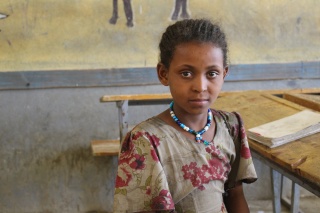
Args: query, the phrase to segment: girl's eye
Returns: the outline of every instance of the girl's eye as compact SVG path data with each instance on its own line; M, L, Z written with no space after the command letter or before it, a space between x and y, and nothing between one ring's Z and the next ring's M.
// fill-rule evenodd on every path
M210 71L212 72L208 72L208 76L211 78L215 78L218 74L218 72L216 72Z
M182 77L191 77L191 72L187 71L185 71L181 73Z

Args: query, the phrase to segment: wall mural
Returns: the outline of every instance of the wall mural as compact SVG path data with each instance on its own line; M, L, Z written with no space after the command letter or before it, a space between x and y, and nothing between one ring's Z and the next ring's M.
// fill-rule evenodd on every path
M24 71L103 69L118 68L155 67L158 57L158 44L161 34L168 25L183 19L205 17L220 21L227 34L230 44L230 56L232 64L293 62L307 60L311 61L319 60L320 34L320 1L306 1L290 0L264 1L186 0L106 0L102 1L70 0L66 1L60 0L0 0L0 72Z
M0 19L3 19L7 17L7 15L3 14L0 13ZM1 28L0 30L1 32Z
M133 15L131 3L131 0L123 0L125 16L126 16L127 21L126 25L129 27L133 27ZM118 0L113 0L113 5L112 16L109 21L110 24L116 24L118 17Z
M181 19L186 19L190 18L190 16L188 10L187 0L175 0L175 3L173 12L171 18L171 20L175 21L178 20L179 13ZM126 27L132 27L134 26L133 19L133 15L131 3L131 0L123 0L124 7L124 11L127 21L126 25L128 26ZM112 15L109 21L110 24L116 24L119 17L118 14L118 0L113 0L113 4Z
M175 0L175 4L173 13L171 17L171 20L175 20L174 21L178 19L179 13L181 18L182 19L186 19L190 18L190 16L188 12L187 4L187 0ZM181 14L180 12L181 10Z
M5 18L8 16L4 14L2 14L0 13L0 19Z

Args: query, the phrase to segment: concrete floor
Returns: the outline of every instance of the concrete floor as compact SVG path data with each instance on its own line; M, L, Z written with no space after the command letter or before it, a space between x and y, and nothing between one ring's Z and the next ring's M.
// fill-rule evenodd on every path
M301 197L300 200L300 209L299 213L319 213L320 211L320 198L315 196L309 196L307 197ZM249 200L248 202L250 210L251 213L273 213L272 200ZM281 212L282 213L290 213L290 209L284 205L282 205Z

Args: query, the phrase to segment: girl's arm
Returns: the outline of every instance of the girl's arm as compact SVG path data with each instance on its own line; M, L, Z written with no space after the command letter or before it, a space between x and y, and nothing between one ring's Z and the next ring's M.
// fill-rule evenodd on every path
M224 202L227 209L228 213L250 213L243 191L242 183L240 181L235 187L229 190L227 195L224 198Z

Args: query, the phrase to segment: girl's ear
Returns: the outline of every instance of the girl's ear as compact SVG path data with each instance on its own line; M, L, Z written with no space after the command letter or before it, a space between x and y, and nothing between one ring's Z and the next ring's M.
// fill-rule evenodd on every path
M159 81L165 86L168 86L169 85L168 76L168 70L165 66L164 64L160 63L158 63L157 66L157 72Z
M225 79L225 78L228 74L229 69L228 68L230 67L226 66L224 69L223 79Z

